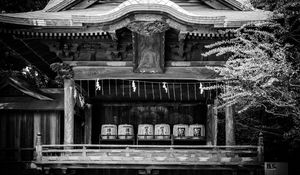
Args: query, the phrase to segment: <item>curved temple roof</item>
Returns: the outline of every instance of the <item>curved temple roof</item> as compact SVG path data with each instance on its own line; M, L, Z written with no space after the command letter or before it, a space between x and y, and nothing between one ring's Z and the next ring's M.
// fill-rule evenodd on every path
M161 15L163 13L179 21L191 24L212 24L216 27L238 27L248 22L257 21L265 21L269 16L271 12L259 11L243 10L243 4L242 4L235 0L218 0L213 1L203 0L195 6L181 6L169 0L128 0L123 2L117 6L115 5L99 4L98 0L89 0L85 2L91 3L88 5L85 4L84 9L76 8L79 3L84 3L85 0L51 0L45 8L44 10L32 12L22 13L0 14L0 22L5 23L34 26L54 27L81 27L87 23L91 24L110 23L127 15L135 13L144 13L155 12ZM226 8L221 10L219 9L212 8L211 2L226 3L236 10ZM97 5L88 6L94 3Z
M50 0L47 5L44 9L44 11L53 12L55 12L63 10L67 8L70 8L72 5L81 3L82 7L85 8L86 8L93 4L97 2L99 0ZM233 9L244 10L249 10L249 8L247 8L243 2L245 1L243 0L220 0L220 1ZM198 1L202 1L207 4L208 4L213 7L217 7L213 4L217 4L219 2L214 2L211 0L200 0ZM169 3L165 0L150 0L148 2L153 3L151 2L156 3L158 2L163 3ZM147 0L136 0L137 3L143 2L147 2L147 1ZM218 0L214 0L216 1Z

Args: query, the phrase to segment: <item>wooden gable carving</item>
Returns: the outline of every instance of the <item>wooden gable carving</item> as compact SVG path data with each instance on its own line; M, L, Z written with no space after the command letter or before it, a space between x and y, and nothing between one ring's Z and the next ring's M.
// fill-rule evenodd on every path
M155 21L151 22L147 21L139 21L130 23L127 27L132 31L133 35L133 62L134 64L133 71L137 73L164 73L164 49L165 35L165 31L169 29L169 25L164 22L160 21Z

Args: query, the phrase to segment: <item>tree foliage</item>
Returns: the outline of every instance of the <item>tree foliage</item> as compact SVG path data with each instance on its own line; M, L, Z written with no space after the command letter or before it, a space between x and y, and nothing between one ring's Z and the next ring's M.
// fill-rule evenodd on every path
M240 28L227 30L223 33L234 33L235 37L227 40L218 42L207 46L210 50L203 56L208 56L213 54L220 55L230 55L224 67L209 67L220 73L226 83L224 90L220 97L224 105L231 104L236 104L240 112L252 112L256 109L263 109L267 112L272 114L274 121L273 128L280 128L284 130L286 136L293 137L299 135L300 127L299 87L300 64L300 16L299 18L300 2L293 0L289 1L285 0L272 1L256 0L252 0L254 6L268 10L272 10L274 15L270 20L263 23L249 24L245 25ZM289 127L284 124L281 119L289 122Z
M0 3L0 12L14 13L19 12L25 12L29 11L40 10L44 8L49 0L1 0Z
M291 46L287 44L283 45L270 31L277 27L277 24L271 23L260 23L258 24L247 24L238 29L227 30L226 33L234 33L235 37L231 39L215 43L208 46L211 50L204 54L204 56L213 55L211 54L221 55L230 53L231 56L228 59L224 67L216 67L210 68L221 74L227 83L225 91L220 95L226 104L239 104L241 112L253 107L264 107L267 112L279 115L299 115L300 112L297 100L294 98L299 94L291 89L291 82L298 77L297 72L293 67L291 63L287 60L289 55L288 51Z

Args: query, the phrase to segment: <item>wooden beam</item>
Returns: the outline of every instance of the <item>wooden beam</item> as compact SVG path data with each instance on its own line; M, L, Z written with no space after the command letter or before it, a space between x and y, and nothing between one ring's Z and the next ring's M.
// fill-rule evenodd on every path
M133 66L133 62L131 61L64 61L64 63L68 64L73 67L80 66L98 66L117 67L131 67ZM224 65L226 61L167 61L166 63L166 67L191 67L210 66L220 66Z
M64 81L64 144L73 144L74 140L74 116L75 110L74 112L75 103L74 96L75 84L74 80L66 79Z
M225 109L225 133L226 141L226 145L235 145L235 135L234 131L235 133L234 118L234 110L232 105L227 105Z
M91 144L92 127L92 106L91 104L87 104L85 110L85 125L84 138L85 144Z
M204 67L167 67L164 73L159 74L141 73L134 73L132 67L113 67L91 66L83 66L81 67L73 67L74 75L74 80L89 80L101 78L104 79L171 79L194 80L209 80L214 81L218 77L219 77L217 73Z

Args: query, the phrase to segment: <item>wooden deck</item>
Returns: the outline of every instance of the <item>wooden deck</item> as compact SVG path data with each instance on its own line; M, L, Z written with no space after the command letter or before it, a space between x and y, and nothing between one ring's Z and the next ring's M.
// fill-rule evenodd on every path
M258 167L262 165L262 148L259 146L199 146L193 145L189 146L181 145L89 145L85 144L77 145L45 145L37 146L37 157L35 162L38 167L45 168L64 169L68 168L75 169L87 168L96 169L100 168L137 169L143 169L147 168L154 169L210 169L215 168L226 169L239 167L240 168Z

